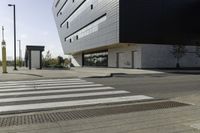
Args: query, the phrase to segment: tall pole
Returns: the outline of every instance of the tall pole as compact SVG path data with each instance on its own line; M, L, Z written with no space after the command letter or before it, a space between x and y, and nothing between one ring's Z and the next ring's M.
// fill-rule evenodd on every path
M8 4L8 6L12 6L13 8L13 12L14 26L14 70L17 70L16 65L16 18L15 5L13 4Z
M16 65L16 18L15 9L15 5L13 5L14 11L13 9L14 19L14 70L17 70Z

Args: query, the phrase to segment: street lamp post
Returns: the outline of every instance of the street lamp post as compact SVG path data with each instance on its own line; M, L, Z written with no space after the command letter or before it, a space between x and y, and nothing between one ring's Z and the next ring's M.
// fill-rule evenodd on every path
M13 7L13 12L14 26L14 70L17 70L16 65L16 19L15 8L15 4L8 4L8 6Z

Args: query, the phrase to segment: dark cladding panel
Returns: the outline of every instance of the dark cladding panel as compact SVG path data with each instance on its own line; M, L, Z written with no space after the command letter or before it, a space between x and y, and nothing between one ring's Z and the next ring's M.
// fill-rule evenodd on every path
M194 44L200 40L200 0L120 0L120 42L125 43L150 43L173 44L178 43L185 44Z
M167 42L171 42L187 44L195 44L197 40L198 42L200 39L200 1L198 0L164 0L163 5L164 5L163 12L163 17L165 24L164 22L163 31L164 41Z

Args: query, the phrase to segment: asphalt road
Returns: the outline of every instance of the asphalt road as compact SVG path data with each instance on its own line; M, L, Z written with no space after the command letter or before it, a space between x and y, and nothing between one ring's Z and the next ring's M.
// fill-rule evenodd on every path
M129 91L133 94L136 95L146 95L161 99L169 99L184 96L200 93L200 75L180 74L164 74L160 75L156 74L158 75L145 75L131 76L103 78L87 78L86 80L94 82L103 84L107 86L111 86L116 88L117 89L121 89Z

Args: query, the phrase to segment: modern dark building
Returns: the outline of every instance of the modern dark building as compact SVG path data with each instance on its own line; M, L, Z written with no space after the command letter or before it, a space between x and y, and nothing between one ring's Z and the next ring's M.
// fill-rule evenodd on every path
M183 67L200 67L200 58L195 54L198 45L200 45L200 0L55 0L53 7L53 11L63 49L65 54L69 54L73 56L75 62L80 66L99 66L108 67L131 68L172 68L176 66L176 62L177 60L172 53L174 49L173 45L184 45L186 50L184 55L181 59L180 62Z
M26 67L28 67L30 69L34 68L37 69L42 69L42 53L44 50L44 46L32 46L28 45L30 46L26 46L25 59L25 63Z

